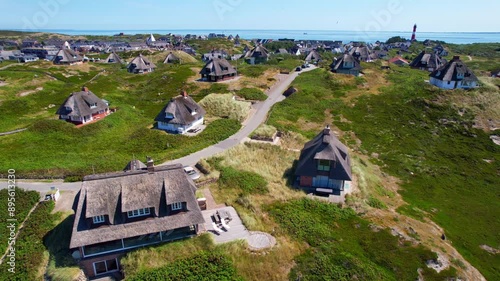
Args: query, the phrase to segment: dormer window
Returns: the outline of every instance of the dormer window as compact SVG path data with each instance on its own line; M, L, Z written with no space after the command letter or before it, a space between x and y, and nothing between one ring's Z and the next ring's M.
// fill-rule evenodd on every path
M196 110L193 110L191 113L192 117L193 116L197 114Z
M92 109L96 108L97 107L97 103L93 103L95 104L91 104L90 107Z
M318 171L330 171L330 161L328 160L320 160L322 159L318 160Z
M65 107L66 111L72 111L72 108L70 107Z
M457 79L464 79L464 73L457 73Z
M172 113L168 112L166 114L166 119L173 119L174 117L174 115Z
M171 206L172 211L181 210L182 208L182 203L180 202L175 202L177 203L173 203Z
M105 222L105 218L104 215L97 215L99 216L95 216L91 219L93 219L93 223L96 224L104 223Z
M148 208L143 208L141 209L134 210L132 211L128 211L127 214L128 218L131 218L145 216L150 215L150 209Z

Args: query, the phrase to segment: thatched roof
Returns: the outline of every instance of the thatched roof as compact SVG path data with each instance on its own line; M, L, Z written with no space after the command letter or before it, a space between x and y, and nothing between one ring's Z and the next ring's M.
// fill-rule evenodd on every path
M70 49L64 48L60 50L59 50L55 56L53 62L56 64L63 63L67 63L69 64L83 61L82 57L72 50Z
M129 71L142 70L147 70L156 68L156 65L148 60L148 59L141 54L135 58L128 64L127 69L129 69Z
M306 61L308 62L313 61L319 61L321 60L321 56L320 55L316 50L312 50L307 56L305 60Z
M143 170L95 175L85 177L80 192L70 245L70 248L74 248L132 237L204 223L202 214L195 197L196 188L193 182L184 171L181 164L154 167L154 172ZM154 217L132 222L125 222L123 213L132 210L136 210L141 208L154 208ZM98 215L109 215L110 224L100 228L91 228L86 220ZM186 203L186 211L169 215L167 205L179 202Z
M71 94L58 109L57 114L61 115L72 116L79 116L81 117L96 114L100 111L107 110L108 106L103 100L99 98L93 93L84 87L81 92L75 92Z
M349 54L356 58L357 60L364 61L369 61L371 58L371 52L367 46L362 45L360 46L354 47L350 49Z
M417 68L434 69L434 70L439 68L447 62L444 60L436 54L434 53L428 53L424 50L410 63L410 67Z
M266 48L261 45L258 45L251 50L246 53L245 58L252 58L250 57L259 58L268 58L269 56L269 52Z
M318 173L318 165L317 160L328 160L333 162L329 174L329 178L339 180L352 180L351 171L351 165L347 147L341 143L328 127L327 127L312 140L306 143L301 153L295 174L298 176L308 176L315 177Z
M472 71L462 62L458 56L455 56L451 61L431 73L430 76L436 79L444 81L478 81L478 79Z
M133 160L131 160L124 169L124 171L133 171L146 169L147 167L144 163L139 160L135 159Z
M205 109L204 109L197 103L185 92L180 95L171 99L167 105L163 108L155 119L155 121L173 124L188 125L199 119L200 116L204 116L206 113Z
M199 74L210 76L220 76L227 75L236 74L236 70L235 69L226 59L220 58L212 58L202 69Z
M179 62L181 60L171 52L166 56L166 57L163 62L164 64L171 63Z
M116 63L121 64L122 62L121 58L114 52L112 52L107 58L105 61L107 63Z
M347 53L346 53L341 56L335 59L331 66L332 71L343 70L361 70L361 66L359 62L356 58L351 55ZM345 66L344 62L346 62L351 63L349 67Z

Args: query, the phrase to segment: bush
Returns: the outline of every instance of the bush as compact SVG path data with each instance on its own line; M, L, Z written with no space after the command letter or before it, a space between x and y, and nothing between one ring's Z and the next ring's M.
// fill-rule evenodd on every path
M241 122L247 117L249 113L251 108L251 104L247 102L238 101L234 100L232 94L210 94L204 98L199 102L202 107L210 114L214 116L220 117L224 117L237 120Z
M238 276L236 270L233 265L231 259L227 256L217 252L209 252L203 251L193 257L177 260L163 267L151 270L144 270L133 276L128 276L127 280L134 281L154 281L158 280L173 281L181 280L190 281L206 280L237 281L244 280Z
M267 95L262 92L262 90L255 88L243 88L237 92L237 95L247 100L256 100L263 101L267 99Z
M253 139L264 139L269 140L267 139L272 139L275 134L277 133L277 129L273 126L265 124L264 124L260 126L249 136Z

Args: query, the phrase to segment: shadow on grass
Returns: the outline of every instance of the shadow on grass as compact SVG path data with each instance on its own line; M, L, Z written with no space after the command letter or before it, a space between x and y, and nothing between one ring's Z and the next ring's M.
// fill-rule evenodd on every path
M298 164L298 160L294 160L291 167L285 170L284 175L283 173L283 178L286 179L286 185L291 188L293 189L297 189L295 173Z
M48 233L45 236L43 240L46 247L49 252L51 257L55 262L55 267L66 267L77 266L76 262L71 255L69 247L70 241L74 218L73 214L66 218L53 229ZM57 213L61 216L63 214Z

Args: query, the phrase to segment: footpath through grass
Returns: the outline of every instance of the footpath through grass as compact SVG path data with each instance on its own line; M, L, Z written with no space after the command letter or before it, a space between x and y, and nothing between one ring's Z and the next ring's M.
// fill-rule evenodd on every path
M342 76L332 76L320 70L302 74L294 83L300 91L274 107L269 123L281 129L296 131L311 136L318 132L313 130L331 118L337 126L345 132L352 131L361 141L361 151L368 155L377 152L379 163L391 174L403 180L401 193L407 202L425 212L426 216L444 227L447 236L464 257L488 279L493 280L500 275L500 256L486 252L479 246L486 245L496 248L500 245L499 228L500 201L491 199L498 198L500 150L483 131L472 128L474 115L466 113L461 116L448 100L447 95L468 95L466 91L442 91L424 83L428 73L406 68L397 68L386 75L390 85L382 88L378 95L363 95L346 103L337 97L348 96L350 87L341 84ZM331 117L325 115L326 110L331 113Z

